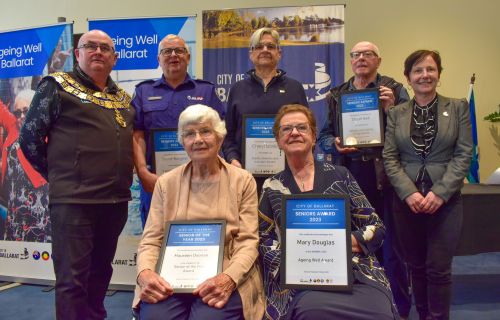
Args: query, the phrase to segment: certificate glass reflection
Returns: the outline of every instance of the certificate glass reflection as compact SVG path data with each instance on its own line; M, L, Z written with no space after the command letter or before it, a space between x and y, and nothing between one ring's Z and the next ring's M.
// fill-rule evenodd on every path
M350 218L348 197L343 195L307 194L309 195L288 195L283 198L283 207L285 211L282 215L282 238L281 261L282 265L280 279L283 287L294 289L344 291L350 291L352 286L351 243Z
M285 166L285 155L280 150L273 134L272 130L274 123L274 116L266 115L244 115L243 120L243 163L244 168L250 172L255 176L270 176L275 174L284 170Z
M202 221L177 221L167 222L165 229L165 235L157 268L157 273L170 283L175 292L180 293L192 292L197 286L209 278L213 277L222 272L222 265L224 248L225 230L225 221L221 220L206 220Z
M368 147L383 146L383 119L382 110L379 106L379 92L378 88L352 91L342 93L340 99L340 136L342 146L353 147Z
M165 129L155 129L151 130L151 135L153 150L153 170L158 176L188 162L190 160L182 145L178 142L177 135L177 128L167 128Z

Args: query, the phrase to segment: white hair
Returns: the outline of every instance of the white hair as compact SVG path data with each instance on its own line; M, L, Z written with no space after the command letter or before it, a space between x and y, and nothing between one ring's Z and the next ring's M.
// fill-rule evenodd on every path
M190 54L190 50L185 40L177 35L173 34L168 34L161 40L158 46L158 55L160 55L161 51L163 48L162 46L164 42L168 42L174 39L179 39L183 41L184 43L184 47L186 50L187 54Z
M183 146L182 133L186 125L202 122L210 122L217 136L222 140L223 140L227 133L225 123L220 117L217 111L210 107L205 105L199 104L188 106L179 116L178 129L178 140Z
M25 89L20 91L19 91L16 96L14 104L15 105L20 99L28 101L30 104L35 94L35 91L29 89Z
M275 30L271 28L264 27L257 30L251 35L249 43L250 50L254 50L253 49L260 41L264 35L269 34L274 40L279 49L280 45L279 33Z

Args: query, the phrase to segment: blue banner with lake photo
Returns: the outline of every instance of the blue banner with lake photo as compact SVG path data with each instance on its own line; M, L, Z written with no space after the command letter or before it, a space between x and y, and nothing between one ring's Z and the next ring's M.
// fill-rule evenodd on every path
M318 127L322 125L326 115L325 99L329 89L334 86L341 84L344 80L344 5L330 5L322 6L286 7L219 10L203 11L203 78L215 83L218 95L223 102L227 101L230 88L234 83L246 77L246 72L254 67L249 59L249 39L253 32L262 27L273 27L280 35L280 43L282 51L282 57L278 67L286 71L287 75L301 82L305 90L309 105L313 110L318 121Z

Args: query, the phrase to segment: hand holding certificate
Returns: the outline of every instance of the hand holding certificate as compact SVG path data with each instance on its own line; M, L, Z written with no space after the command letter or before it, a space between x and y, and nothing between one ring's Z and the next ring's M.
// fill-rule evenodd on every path
M342 146L355 147L366 147L383 146L383 123L381 110L379 106L379 91L377 87L372 89L360 90L346 92L341 94L340 103L340 126L341 142Z
M193 293L195 295L199 295L202 300L210 306L218 308L222 308L228 301L232 293L236 289L236 284L227 274L221 273L216 276L205 281L201 284L198 287Z
M175 292L192 292L204 281L217 275L222 271L222 264L224 247L225 227L225 221L221 220L205 221L176 221L168 222L165 228L166 232L157 266L157 273L169 283Z
M137 282L141 289L140 297L141 301L149 303L156 303L166 299L173 294L173 290L169 283L155 272L149 269L145 269L138 275Z

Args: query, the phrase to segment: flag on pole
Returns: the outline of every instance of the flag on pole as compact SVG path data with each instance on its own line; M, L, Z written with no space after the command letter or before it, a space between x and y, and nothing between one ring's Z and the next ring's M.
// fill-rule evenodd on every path
M470 84L468 98L469 99L470 117L472 129L473 147L473 154L469 171L467 178L469 183L480 183L479 176L479 154L477 132L476 115L475 110L475 106L474 93L473 88L475 80L475 74L472 75Z

